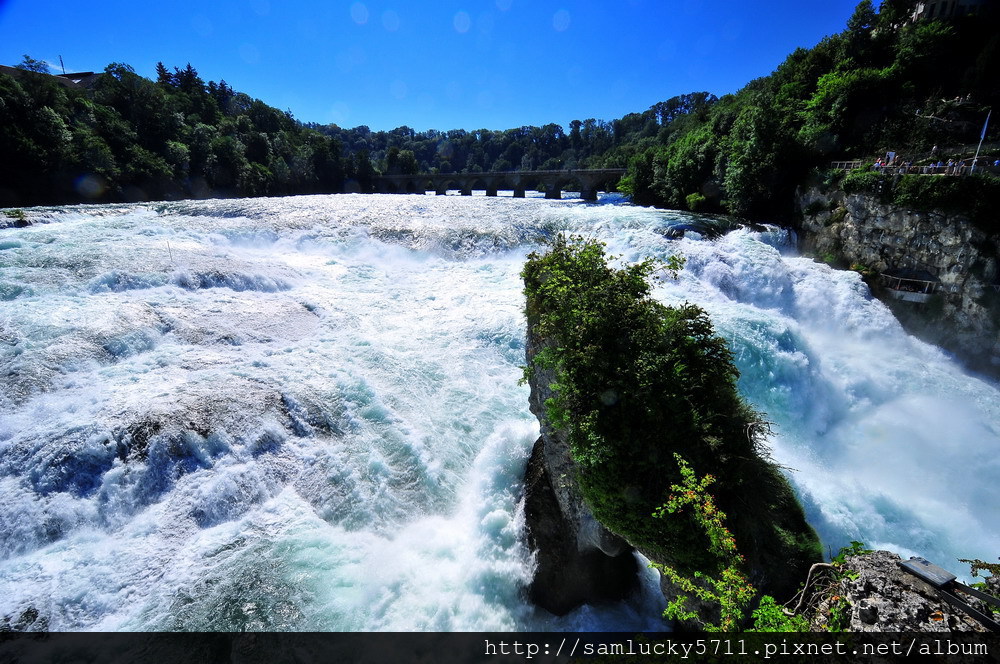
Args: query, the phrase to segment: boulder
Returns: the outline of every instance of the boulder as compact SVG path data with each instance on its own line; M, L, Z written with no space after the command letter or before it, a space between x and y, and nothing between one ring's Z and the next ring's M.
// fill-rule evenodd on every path
M899 567L900 556L886 551L875 551L871 553L847 557L845 567L849 573L839 581L839 589L832 595L843 597L850 605L849 631L866 632L911 632L988 631L980 623L942 599L936 588Z

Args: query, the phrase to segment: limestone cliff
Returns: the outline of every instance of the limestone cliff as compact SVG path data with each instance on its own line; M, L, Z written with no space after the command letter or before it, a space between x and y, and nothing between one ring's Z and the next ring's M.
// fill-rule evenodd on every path
M962 215L903 209L882 203L873 195L812 187L799 193L798 204L803 213L800 240L802 250L822 257L833 258L847 265L856 264L868 269L872 275L896 268L919 268L941 280L935 295L927 305L887 299L875 279L871 279L874 294L883 298L910 332L955 354L971 369L995 376L1000 375L1000 274L1000 235L986 233Z

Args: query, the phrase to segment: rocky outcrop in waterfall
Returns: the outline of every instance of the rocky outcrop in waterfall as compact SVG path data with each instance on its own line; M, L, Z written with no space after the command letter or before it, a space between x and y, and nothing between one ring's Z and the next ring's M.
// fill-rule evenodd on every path
M785 477L766 457L759 431L759 416L743 402L735 387L736 371L724 340L715 335L706 313L692 305L669 309L649 297L650 262L618 270L607 265L601 244L581 238L558 240L546 256L531 255L523 273L526 285L528 329L526 349L531 408L542 429L527 470L525 512L529 542L536 556L537 570L529 592L538 603L556 613L624 593L636 572L631 550L672 570L679 584L700 574L715 578L728 566L741 568L755 588L783 599L792 595L809 565L822 557L818 541ZM687 468L704 480L697 491L707 498L707 485L726 521L725 538L743 555L729 557L696 510L660 510L676 493L696 498L695 489L677 489ZM719 623L718 606L698 605L692 592L673 587L664 573L661 589L668 600L684 595L702 623Z
M582 605L622 599L636 587L638 567L635 551L651 559L659 558L656 554L633 547L625 538L611 531L598 521L584 499L577 482L578 467L572 458L566 432L552 427L545 414L545 401L553 395L554 371L538 367L530 379L530 410L540 420L541 434L533 447L525 473L525 520L528 543L535 556L536 570L528 592L532 601L558 616ZM690 598L687 605L706 621L718 621L718 606ZM546 342L535 333L535 327L529 323L526 348L528 366ZM678 595L678 590L668 578L661 577L660 590L669 601Z
M572 489L564 476L554 482L545 458L545 438L540 437L533 448L525 478L525 514L530 548L536 552L536 573L528 592L534 603L557 615L562 615L583 604L590 604L623 599L636 585L638 566L630 545L605 529L594 519L576 491Z
M863 193L848 194L838 189L825 190L815 186L799 192L798 205L803 213L800 240L802 250L820 257L856 267L868 273L874 293L889 304L900 321L910 332L955 354L971 369L998 377L1000 371L1000 235L986 233L961 214L905 209L880 202L874 195ZM933 298L926 304L897 301L880 288L876 275L899 268L916 268L940 280Z

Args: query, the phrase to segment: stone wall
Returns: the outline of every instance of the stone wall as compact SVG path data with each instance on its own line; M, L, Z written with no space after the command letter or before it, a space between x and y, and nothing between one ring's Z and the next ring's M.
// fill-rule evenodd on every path
M803 214L800 230L800 249L821 258L832 259L847 266L856 264L868 268L873 292L889 305L908 331L953 353L971 369L996 377L1000 375L1000 269L1000 236L986 234L961 215L903 209L882 203L869 194L847 194L840 190L826 191L813 187L799 193L797 203ZM928 271L940 280L935 296L926 305L892 300L879 286L876 274L895 268L914 268Z

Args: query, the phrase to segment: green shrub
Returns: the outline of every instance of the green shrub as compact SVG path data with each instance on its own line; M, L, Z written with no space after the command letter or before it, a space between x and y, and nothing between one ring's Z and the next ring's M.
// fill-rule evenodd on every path
M679 452L695 467L718 478L718 504L730 517L730 526L750 568L766 578L763 590L779 595L792 593L809 564L822 558L819 544L784 476L765 457L766 424L742 399L736 390L737 371L725 341L716 335L706 313L694 304L666 307L650 298L650 280L676 274L682 262L647 260L617 269L609 266L602 244L592 240L559 237L545 255L531 254L523 270L529 328L542 347L526 370L528 376L537 366L555 371L554 397L546 403L548 424L566 433L578 471L578 488L598 519L652 558L687 575L703 569L708 540L689 514L653 520L649 515L666 501L670 485L681 480L672 455Z
M862 169L854 169L844 176L841 185L844 191L849 194L858 193L876 194L889 182L890 178L878 172Z
M781 606L777 604L773 597L764 595L761 600L757 609L753 611L752 615L754 622L752 631L759 632L808 632L810 627L808 620L799 615L787 615Z
M832 598L827 611L827 620L823 626L830 632L838 632L849 631L852 605L845 597L837 595Z
M697 211L704 208L707 202L707 198L700 193L696 192L688 195L685 198L688 210L693 211Z
M876 270L864 264L855 262L850 265L849 270L857 272L864 278L867 279L872 279L878 274Z
M821 176L821 181L823 185L827 190L832 187L839 185L847 173L842 169L831 169L833 168L822 171Z
M655 518L664 518L681 513L686 508L691 508L691 516L709 540L706 555L707 567L720 569L717 574L696 571L692 578L686 577L669 565L653 563L680 591L677 597L670 602L664 613L665 618L689 621L699 620L704 631L733 631L741 626L744 609L754 597L755 590L742 571L743 557L738 551L734 537L725 525L726 514L717 508L713 498L707 489L716 480L711 474L699 479L680 455L674 454L683 481L671 486L671 493L666 503L654 512ZM686 608L687 602L692 596L719 607L719 624L703 622L696 612Z
M669 500L654 513L654 517L665 518L689 508L693 517L708 538L709 545L705 557L707 569L716 568L722 570L716 575L696 571L692 577L686 577L670 566L653 562L652 565L668 578L678 590L678 594L668 605L664 612L665 618L687 621L708 632L732 632L742 628L745 621L745 609L751 603L757 592L742 570L744 558L738 551L735 539L725 524L726 514L717 507L708 487L716 481L710 474L698 479L693 470L679 454L675 455L682 478L682 483L672 485ZM808 631L810 622L800 615L790 615L769 595L763 595L752 614L753 622L751 632L795 632ZM710 622L714 617L699 613L688 608L688 601L694 597L718 611L718 623Z

